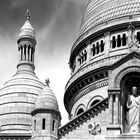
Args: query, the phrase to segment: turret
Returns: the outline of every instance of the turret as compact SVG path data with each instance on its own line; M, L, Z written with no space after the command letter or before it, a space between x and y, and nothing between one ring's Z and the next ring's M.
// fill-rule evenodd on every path
M42 90L37 99L35 104L35 108L32 112L32 140L58 140L58 128L60 125L61 116L59 111L58 104L57 100L53 92L49 86L49 80L46 80L46 85L44 89Z
M20 30L20 31L17 43L18 43L18 49L20 58L19 59L18 69L23 69L27 68L31 70L34 70L34 60L35 46L36 44L35 31L30 22L30 13L28 9L26 15L26 20L24 24ZM26 64L26 68L25 66Z

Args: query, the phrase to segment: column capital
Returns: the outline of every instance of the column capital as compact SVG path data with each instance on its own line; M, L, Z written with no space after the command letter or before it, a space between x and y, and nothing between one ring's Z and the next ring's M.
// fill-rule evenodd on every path
M119 89L108 89L108 93L111 94L120 94L121 90Z
M104 36L110 35L110 32L106 32L105 34L104 32Z

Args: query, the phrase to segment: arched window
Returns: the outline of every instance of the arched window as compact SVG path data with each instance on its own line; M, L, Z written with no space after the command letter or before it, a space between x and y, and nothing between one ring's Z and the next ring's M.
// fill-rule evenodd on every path
M104 43L102 39L101 41L101 52L105 51L104 50Z
M82 63L84 62L84 56L83 51L81 55Z
M137 39L139 42L140 44L140 32L137 32Z
M91 104L90 107L91 107L95 105L101 101L97 99L98 100L94 100Z
M103 96L97 95L95 96L93 96L89 101L87 105L87 107L88 109L92 107L93 106L94 106L105 98L101 97Z
M81 58L78 58L78 61L81 66Z
M122 46L125 46L126 44L126 34L123 34L122 42Z
M116 40L114 35L112 38L112 48L115 48L116 46Z
M34 120L34 131L36 131L36 120Z
M77 112L76 116L77 115L79 115L84 112L83 108L80 108Z
M117 47L120 47L121 45L121 36L119 34L117 37Z
M99 54L99 42L96 43L97 54Z
M87 59L87 52L88 51L84 50L84 61L88 60Z
M43 118L42 121L42 130L45 130L45 118Z
M53 120L52 125L52 131L56 130L55 129L55 120Z
M95 44L93 44L93 50L91 51L93 51L92 55L95 56L95 52L96 54L95 49Z

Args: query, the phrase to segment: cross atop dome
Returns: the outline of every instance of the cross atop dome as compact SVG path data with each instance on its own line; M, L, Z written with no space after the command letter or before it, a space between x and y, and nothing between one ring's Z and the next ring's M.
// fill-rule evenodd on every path
M49 78L48 77L45 81L46 86L49 86L50 82Z
M29 9L27 9L25 16L28 21L30 18L31 13Z

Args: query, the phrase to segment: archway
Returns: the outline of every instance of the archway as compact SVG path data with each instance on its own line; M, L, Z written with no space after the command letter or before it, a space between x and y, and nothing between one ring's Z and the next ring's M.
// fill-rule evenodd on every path
M140 73L138 72L131 72L129 73L124 76L123 77L121 80L120 84L121 92L122 92L121 97L121 101L120 103L122 107L122 118L123 132L126 133L128 132L127 125L126 114L128 110L126 106L126 104L128 97L129 93L130 95L132 94L131 91L133 86L136 86L138 89L138 93L140 96Z

